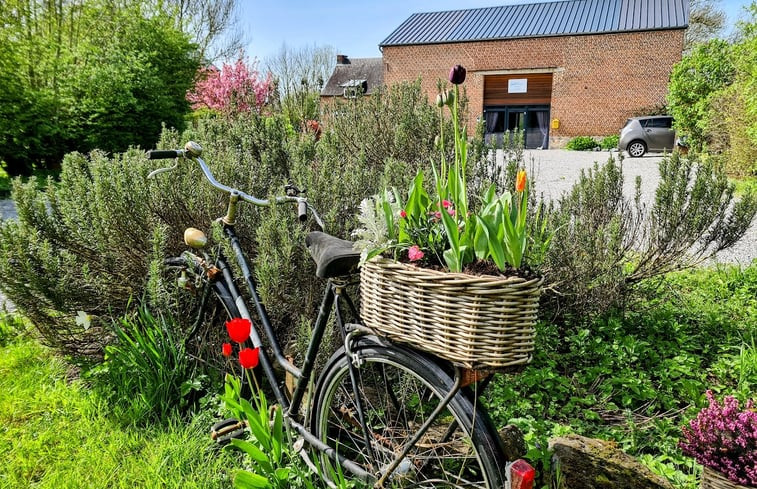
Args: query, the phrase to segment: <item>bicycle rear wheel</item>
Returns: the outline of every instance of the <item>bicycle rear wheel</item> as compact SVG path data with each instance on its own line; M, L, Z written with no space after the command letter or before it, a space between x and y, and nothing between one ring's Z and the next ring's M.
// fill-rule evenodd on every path
M312 432L341 455L380 477L453 386L453 379L429 356L398 346L384 346L369 337L362 337L354 351L362 361L358 371L357 389L353 389L349 368L349 358L342 348L333 356L321 375L312 400L310 420ZM460 390L403 460L386 484L392 487L437 487L502 488L505 483L505 462L501 442L486 412L471 401L471 396ZM321 454L322 477L332 482L339 470L335 462ZM368 433L364 433L358 412L358 402L362 407L363 417ZM351 474L341 471L348 480Z

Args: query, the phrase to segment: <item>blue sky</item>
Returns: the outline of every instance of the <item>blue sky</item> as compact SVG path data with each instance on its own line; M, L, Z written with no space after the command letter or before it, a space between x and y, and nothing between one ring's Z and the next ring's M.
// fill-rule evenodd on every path
M329 45L337 48L338 52L353 57L379 57L378 44L413 13L494 6L546 0L353 0L349 1L339 0L324 1L320 0L240 0L240 26L246 35L248 55L262 60L277 53L284 43L293 48L316 45L320 46ZM749 0L720 0L720 8L728 14L730 26L738 18L741 7L749 4Z

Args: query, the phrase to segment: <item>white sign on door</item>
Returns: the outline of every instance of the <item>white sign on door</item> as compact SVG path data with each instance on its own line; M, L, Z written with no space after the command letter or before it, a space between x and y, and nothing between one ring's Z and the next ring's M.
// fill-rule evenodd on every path
M527 93L527 79L508 79L508 93Z

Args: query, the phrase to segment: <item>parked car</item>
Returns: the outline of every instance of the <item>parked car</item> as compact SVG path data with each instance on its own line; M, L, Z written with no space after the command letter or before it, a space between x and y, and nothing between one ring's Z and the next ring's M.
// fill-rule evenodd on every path
M629 118L626 122L625 126L621 129L618 149L627 151L630 157L640 157L649 151L653 152L672 151L675 145L675 130L672 128L673 120L672 116L661 115L659 116L650 116Z

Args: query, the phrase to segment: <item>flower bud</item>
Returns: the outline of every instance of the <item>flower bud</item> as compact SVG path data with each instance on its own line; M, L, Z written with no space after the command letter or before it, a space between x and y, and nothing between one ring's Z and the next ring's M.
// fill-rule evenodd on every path
M436 102L437 107L441 108L442 107L447 104L446 103L447 99L447 95L445 91L443 91L437 95Z
M454 106L455 96L455 92L453 91L449 91L445 94L447 95L446 102L446 104L450 107Z
M460 65L456 65L451 68L449 75L449 81L456 85L462 84L465 80L466 74L466 69Z
M439 135L436 135L434 141L434 147L438 149L442 148L441 147L441 139Z

